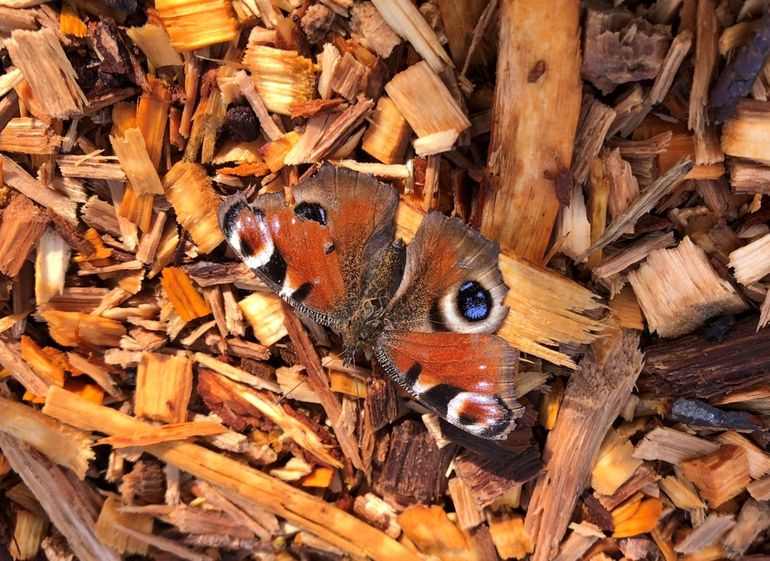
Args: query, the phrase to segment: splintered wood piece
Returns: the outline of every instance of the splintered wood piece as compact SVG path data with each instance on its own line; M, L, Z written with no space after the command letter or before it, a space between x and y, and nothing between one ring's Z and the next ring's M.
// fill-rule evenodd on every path
M57 360L48 352L37 345L32 339L23 334L20 342L21 354L22 359L27 362L32 369L49 383L63 386L65 379L65 371L62 363L67 361Z
M21 71L40 107L50 116L56 118L66 118L80 114L87 105L88 100L78 84L76 72L68 59L56 33L53 29L44 27L38 31L30 31L18 29L12 32L10 39L6 39L4 44L14 65Z
M217 422L196 421L185 423L174 423L157 427L156 433L149 435L119 435L103 438L96 442L97 445L109 445L115 448L124 448L138 446L146 446L166 442L184 440L195 437L212 436L228 432L226 427Z
M671 500L677 508L690 511L697 510L706 510L706 505L697 493L693 485L685 479L675 475L671 475L664 478L659 481L659 487Z
M192 363L186 356L145 352L137 369L137 378L134 410L136 415L159 420L169 423L183 423L187 418L189 402L193 384Z
M675 238L673 232L667 233L653 233L637 241L605 260L599 265L592 269L593 276L598 279L605 279L624 271L636 263L647 258L652 250L668 248L676 244Z
M555 238L563 241L559 251L565 255L573 258L582 253L592 244L591 228L582 187L578 184L574 184L570 190L569 196L569 205L561 207L556 224Z
M305 103L313 99L316 89L316 71L312 60L302 56L296 51L284 50L253 43L251 37L243 56L242 62L251 72L254 85L261 99L268 111L290 117L292 104Z
M652 210L661 198L668 194L682 181L692 168L692 163L688 158L680 161L657 179L636 199L631 203L621 215L615 217L599 240L591 244L589 248L574 260L579 263L585 261L592 253L619 239L629 227L633 227L642 216Z
M770 194L770 166L758 164L731 158L728 164L731 184L734 194Z
M47 533L48 525L48 520L44 517L29 511L20 509L16 511L15 524L13 538L9 545L9 551L13 559L27 560L36 558L40 549L42 540Z
M362 45L370 49L380 57L386 59L401 41L399 37L388 25L371 1L355 2L350 8L351 18L351 36L360 41ZM387 4L386 9L393 8L393 4ZM468 16L464 12L462 16Z
M144 533L151 533L154 525L153 516L146 514L121 512L120 508L121 504L120 500L113 496L108 496L104 502L95 527L96 537L105 545L122 554L130 554L147 555L149 550L148 543L133 538L120 529L127 528Z
M51 309L42 312L43 319L48 323L50 335L58 343L65 346L77 347L86 344L100 347L118 347L122 336L126 334L126 329L121 323L108 318L76 312L62 311Z
M256 88L253 81L243 70L239 70L234 76L235 81L246 99L256 115L263 132L268 140L275 141L282 137L284 133L270 116L263 100Z
M243 315L252 327L256 339L262 344L269 347L287 335L285 321L284 308L280 298L271 293L255 292L238 302L238 306Z
M8 434L0 433L0 449L14 471L19 475L26 486L30 489L50 520L64 536L75 555L82 561L120 561L121 557L98 539L95 534L95 525L97 514L88 498L94 493L87 484L67 476L66 472L39 453L30 450L21 442Z
M656 498L644 499L642 493L638 493L622 505L616 508L612 512L613 538L622 538L634 536L652 531L657 525L662 515L663 507L662 501Z
M298 318L286 303L282 302L284 310L284 323L289 336L294 346L299 361L305 368L309 385L313 388L318 396L343 452L347 459L358 469L364 469L359 447L354 432L354 427L344 417L341 403L331 390L326 374L322 368L320 359L307 332Z
M719 445L699 437L667 427L658 427L647 433L643 439L638 443L634 452L635 457L646 460L659 460L677 465L684 461L708 454L717 450Z
M733 251L729 255L730 260L729 265L733 270L736 280L746 286L755 283L770 273L770 233L757 239L748 244Z
M248 385L258 389L263 389L278 393L282 390L276 383L266 380L223 362L203 353L195 353L195 360L200 364L234 381ZM258 359L265 360L271 357L268 351L267 353Z
M420 61L394 76L385 86L388 96L402 116L421 139L437 133L445 133L449 131L458 134L470 127L470 121L439 76L426 61Z
M35 263L35 301L38 306L46 304L55 296L61 294L64 289L65 280L71 254L70 247L62 237L53 228L47 228L39 239Z
M299 141L302 135L300 131L291 131L277 139L262 146L260 153L271 172L276 172L280 170L284 167L284 159L287 155Z
M85 476L88 466L88 462L94 458L94 454L91 448L92 440L88 434L81 431L56 422L31 407L0 397L0 403L3 413L0 419L0 430L32 446L44 454L52 461L62 466L70 469L82 480Z
M331 79L331 85L332 91L340 94L344 98L350 101L354 100L358 94L362 93L365 86L366 67L362 64L350 53L346 52L336 64L334 73Z
M571 533L562 543L558 555L554 557L554 561L578 561L593 545L598 540L605 536L598 527L586 521L582 521L580 524L574 523L570 524Z
M11 376L21 384L29 392L33 395L40 396L45 395L50 382L35 372L23 358L16 345L10 342L6 335L0 336L0 364L9 371Z
M204 481L196 481L196 490L202 494L206 501L225 512L235 521L244 527L249 529L256 536L264 540L270 539L279 529L279 524L277 519L272 514L252 507L248 513L240 508L236 503L232 501L222 492Z
M372 2L392 30L411 44L417 52L437 74L445 68L452 66L452 62L440 42L433 28L429 25L416 5L409 0L372 0Z
M183 321L188 322L201 317L211 314L211 309L206 301L193 284L189 276L184 269L171 267L167 267L163 269L161 284L172 305Z
M609 129L617 115L615 110L589 95L584 95L581 106L581 111L576 131L574 154L571 171L575 180L578 184L585 183L589 176L591 162L594 157L598 155Z
M184 62L178 51L175 50L171 44L170 38L163 27L151 22L147 22L143 27L131 27L126 29L126 33L131 39L144 53L152 66L157 69L166 66L182 66Z
M590 291L558 274L506 251L500 255L499 264L506 285L517 288L508 292L503 304L509 307L509 313L497 333L514 347L525 353L532 354L556 364L572 368L577 367L571 358L556 350L548 347L561 343L590 344L604 329L604 325L592 317L592 312L601 308L598 298ZM397 235L407 242L413 238L422 219L423 213L406 204L400 204L396 217Z
M0 150L11 152L34 154L54 154L60 149L62 138L51 130L47 123L33 118L21 117L12 119L0 132Z
M378 160L386 164L392 164L402 162L403 158L412 130L391 99L383 95L378 101L376 108L370 118L370 124L363 138L362 149Z
M323 113L315 116L309 120L304 132L297 142L285 156L282 164L289 165L317 162L333 154L348 140L357 136L353 133L363 122L373 106L373 101L366 99L362 99L340 113L335 117L331 114Z
M662 64L670 38L670 27L651 24L646 18L634 16L632 12L621 7L612 8L599 4L590 4L587 9L585 22L586 36L585 52L581 72L584 77L590 81L606 95L610 93L620 84L655 78Z
M770 456L745 437L738 433L733 431L726 431L718 436L717 439L721 444L730 444L740 446L746 451L751 479L759 479L770 471Z
M621 136L628 137L642 123L654 106L664 101L670 90L678 72L687 55L689 54L692 43L693 35L690 30L681 30L673 40L653 84L642 104L630 114L617 119L610 130L609 135L619 132Z
M148 73L147 78L150 90L143 92L137 104L136 113L136 124L144 139L146 151L153 165L157 169L160 163L171 100L171 90L165 82ZM122 136L127 139L130 132L126 131ZM138 192L143 193L144 189L139 188ZM135 142L132 137L132 143Z
M719 315L737 313L746 309L747 305L730 283L717 274L704 251L686 236L676 248L653 250L639 269L629 274L629 279L651 330L665 337L674 337L688 333L701 326L710 318Z
M416 547L422 554L435 556L440 559L463 559L469 561L479 561L468 535L462 532L455 524L451 522L442 508L435 505L431 506L413 505L408 508L398 516L397 520L405 535Z
M33 203L30 199L23 195L16 195L2 212L2 221L0 225L0 273L13 277L17 276L31 251L43 234L50 219L50 214Z
M485 508L513 493L520 489L523 484L540 474L542 468L537 447L524 444L522 451L513 453L509 451L502 455L498 449L487 450L485 454L468 451L462 452L455 458L454 463L458 475L469 488L472 495L480 508Z
M645 349L645 366L638 382L640 390L667 396L710 399L733 391L745 389L762 382L766 382L770 373L770 356L768 352L770 341L770 330L764 329L756 331L756 317L750 317L736 323L724 339L720 341L705 338L699 333L670 341L654 344Z
M174 48L180 51L191 51L211 45L230 41L235 38L238 32L238 22L233 16L231 4L228 0L158 0L154 6L161 20Z
M739 558L744 555L749 548L759 535L770 527L770 506L765 502L760 502L750 499L744 503L738 515L736 523L724 538L723 545L730 558Z
M575 374L570 378L556 425L548 435L543 455L546 474L538 478L526 516L526 528L534 546L533 560L542 561L549 559L567 530L571 515L580 493L587 482L592 467L606 433L628 399L642 365L642 355L639 349L639 334L625 330L613 353L601 365L591 352L581 361Z
M235 429L248 426L248 417L263 415L286 433L288 437L324 464L340 468L342 463L330 453L329 448L312 429L285 411L283 407L261 394L243 385L218 376L209 371L201 370L199 374L198 392L211 409L216 410L220 405L228 411L236 411L240 419L222 419Z
M63 176L69 178L76 178L97 179L117 181L126 181L126 175L119 163L113 161L117 158L110 156L101 156L97 154L91 154L87 155L64 155L58 156L56 160L60 171Z
M454 505L458 523L461 529L468 530L480 525L484 520L481 510L474 499L470 489L460 477L454 477L448 481L448 491Z
M173 207L176 213L177 222L190 234L202 253L209 253L223 241L224 237L217 223L217 210L221 201L213 189L209 178L204 167L196 163L180 161L169 170L163 181L166 197Z
M720 541L726 533L736 525L735 515L711 513L704 522L692 531L682 540L674 545L674 550L679 553L695 553Z
M715 11L715 2L711 0L697 0L696 16L698 24L696 28L695 57L693 77L689 101L688 128L694 132L697 139L703 138L706 133L708 92L716 66L718 54L718 39L719 25Z
M527 555L532 553L533 547L525 529L523 516L518 515L499 518L495 517L490 520L489 525L489 530L496 549L499 555L502 559L524 559Z
M146 447L147 452L170 464L228 492L228 498L236 497L246 505L257 505L318 536L354 556L370 557L376 561L389 561L396 558L405 561L419 561L418 556L385 534L336 507L227 456L190 443L166 443ZM93 404L63 390L48 393L44 413L79 428L108 434L153 431L154 427L115 410ZM88 561L118 561L113 555L101 557L80 557Z
M72 367L86 374L103 389L110 395L116 398L123 398L125 397L108 369L103 364L99 364L80 355L74 352L68 352L67 359Z
M642 460L634 456L634 448L629 439L619 435L617 431L610 430L604 440L597 456L597 460L592 470L591 487L598 493L606 495L612 495L628 480L642 463Z
M389 451L381 472L374 485L377 492L399 503L432 502L442 495L446 487L446 479L444 474L454 454L454 448L450 446L439 450L426 428L416 421L408 420L395 426L391 434Z
M742 492L750 482L747 453L742 447L734 445L725 445L715 451L702 457L682 462L680 466L684 476L695 484L710 507L715 508Z
M164 193L163 187L158 176L155 166L149 156L142 131L137 128L132 128L125 131L122 137L110 137L111 144L122 168L138 195L148 194L159 195Z
M767 143L770 138L770 101L764 101L745 99L738 103L730 118L723 124L721 142L722 149L726 155L757 161L766 164L770 164L770 152L767 147Z
M394 508L377 496L370 492L357 496L354 503L353 508L354 513L374 526L382 530L389 536L395 539L399 537L402 530L396 520L396 512Z
M481 231L487 238L495 240L508 247L519 256L539 262L544 257L559 206L556 184L571 163L576 128L580 112L581 90L579 83L580 52L579 7L573 2L563 1L545 4L536 0L520 1L502 0L500 6L500 40L491 137L487 167L482 185L483 211L481 217Z

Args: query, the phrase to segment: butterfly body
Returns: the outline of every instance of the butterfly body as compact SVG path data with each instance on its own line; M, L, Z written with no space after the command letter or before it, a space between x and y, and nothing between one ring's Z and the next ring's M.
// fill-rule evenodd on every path
M497 264L498 247L458 220L429 212L409 246L395 239L395 214L398 202L398 191L372 177L326 164L315 175L294 187L294 202L288 205L281 193L258 196L251 205L241 194L229 198L220 206L219 224L233 251L276 293L301 314L340 333L347 361L363 354L375 358L392 379L442 418L474 435L486 438L504 438L524 411L513 395L513 380L518 354L494 334L508 311L502 302L507 290Z

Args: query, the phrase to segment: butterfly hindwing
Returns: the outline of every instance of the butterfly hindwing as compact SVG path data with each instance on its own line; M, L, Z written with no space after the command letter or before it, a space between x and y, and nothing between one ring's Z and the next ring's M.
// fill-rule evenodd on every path
M450 423L476 436L491 439L502 439L509 433L523 413L523 407L516 400L514 394L514 378L518 355L504 340L494 335L442 332L416 332L386 331L375 344L375 357L392 379L404 388L414 397Z
M302 313L321 323L337 329L361 298L361 281L371 263L393 240L394 222L397 194L393 188L379 182L373 177L355 173L326 164L313 176L294 187L294 205L288 205L282 193L261 195L250 205L241 193L230 197L221 204L219 211L219 225L233 250L269 287Z
M407 247L406 266L402 281L388 308L388 318L394 329L414 331L451 331L465 333L492 333L500 326L508 310L502 303L508 290L498 266L499 247L471 229L459 219L447 217L437 212L430 212L423 220L414 238Z

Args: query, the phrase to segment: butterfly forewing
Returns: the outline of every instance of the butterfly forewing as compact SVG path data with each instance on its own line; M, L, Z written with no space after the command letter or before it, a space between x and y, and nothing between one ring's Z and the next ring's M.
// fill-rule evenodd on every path
M360 302L363 292L362 284L368 268L393 241L395 208L399 199L396 190L371 177L325 164L316 175L294 187L294 204L288 205L281 193L261 195L250 205L241 194L228 198L221 206L219 212L220 227L233 250L267 285L301 312L324 324L338 329Z

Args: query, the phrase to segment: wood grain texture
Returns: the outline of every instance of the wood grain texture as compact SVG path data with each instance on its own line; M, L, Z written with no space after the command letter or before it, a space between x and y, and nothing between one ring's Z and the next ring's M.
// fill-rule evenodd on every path
M536 0L504 0L500 8L500 38L497 74L500 78L496 84L491 143L487 162L488 166L482 185L484 200L483 213L480 220L481 230L485 236L511 248L518 255L540 262L544 256L559 207L554 182L555 177L570 166L581 100L581 89L579 83L579 4L566 0L543 3Z

